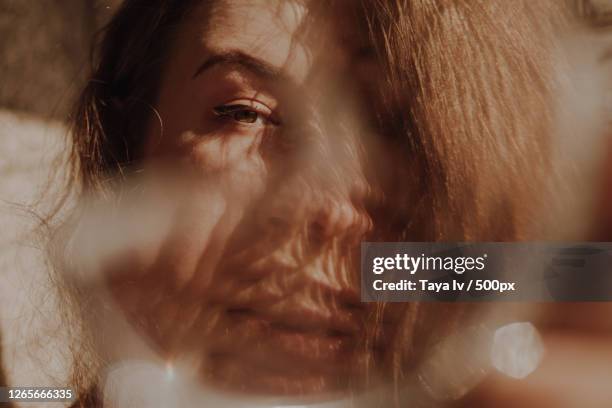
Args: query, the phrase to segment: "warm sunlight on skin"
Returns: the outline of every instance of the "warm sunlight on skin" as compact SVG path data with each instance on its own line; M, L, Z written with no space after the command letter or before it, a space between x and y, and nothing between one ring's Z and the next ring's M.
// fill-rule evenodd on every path
M600 132L610 126L599 110L610 81L600 66L599 48L576 15L587 0L122 0L99 35L83 29L81 40L93 46L91 64L71 115L56 133L68 136L42 189L50 201L17 209L21 216L37 216L37 236L19 226L18 245L41 252L32 263L11 248L4 260L20 288L6 302L10 318L2 320L0 378L17 387L31 370L53 378L52 384L72 388L77 399L71 407L308 407L479 406L609 406L612 326L611 303L490 302L473 292L468 303L450 293L424 301L395 302L396 296L369 303L366 271L361 285L361 242L462 244L590 241L594 221L598 240L611 238L612 148L605 164ZM9 171L38 167L27 136L49 126L46 120L9 119ZM488 272L515 273L516 262L487 262ZM438 288L443 284L425 270L413 277ZM9 190L38 183L8 175ZM547 268L542 275L563 289L561 274ZM558 258L563 266L585 266L578 259ZM460 248L445 253L468 263ZM555 298L559 291L532 281ZM94 6L80 23L94 22ZM581 276L569 272L571 289ZM466 272L461 280L484 278ZM11 308L14 299L25 307ZM57 56L74 58L72 51Z
M366 313L359 301L356 268L348 265L370 225L369 218L361 210L365 181L359 154L363 130L362 107L355 103L355 67L352 47L335 45L342 34L317 24L317 38L308 35L303 4L285 1L223 0L214 5L209 16L200 7L188 19L180 31L164 72L155 115L151 119L144 169L149 175L171 166L175 180L172 187L158 185L167 177L159 177L152 183L178 202L172 226L162 239L129 255L139 263L110 272L111 291L132 322L152 341L163 355L201 354L203 377L216 385L248 392L290 394L339 391L361 383L369 353L361 341Z

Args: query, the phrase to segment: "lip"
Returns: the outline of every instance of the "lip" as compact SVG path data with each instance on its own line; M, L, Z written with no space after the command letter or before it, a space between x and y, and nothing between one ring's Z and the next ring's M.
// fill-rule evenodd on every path
M248 262L233 257L218 268L205 298L209 307L219 311L219 317L204 339L206 353L202 373L211 382L229 390L261 394L292 395L339 391L347 388L349 382L354 384L364 371L368 354L362 341L367 306L361 303L357 285L352 285L346 271L327 270L333 263L311 260L306 264L299 265L277 254Z
M207 358L207 377L215 382L221 381L223 387L264 394L307 394L326 391L334 391L346 386L346 382L357 372L356 368L363 359L358 352L363 323L358 311L314 305L300 299L299 294L286 297L269 296L252 298L250 302L226 302L216 327L209 333L206 340Z
M273 369L279 369L290 372L293 368L286 363L299 364L303 368L308 368L313 370L328 371L327 365L342 362L342 358L352 353L355 346L355 337L321 332L296 330L283 324L269 321L253 314L245 315L231 316L220 326L218 331L220 335L212 337L208 343L209 354L216 355L239 354L252 363L261 365Z
M348 382L357 371L356 367L363 361L356 352L358 341L356 336L320 330L307 331L277 322L272 322L250 311L239 310L229 312L215 331L207 340L207 359L204 365L206 377L224 388L256 393L289 395L336 391L346 386Z
M227 272L223 276L232 276L232 279L220 279L211 285L215 290L206 295L208 304L220 307L235 312L241 311L245 314L251 314L280 325L284 325L295 330L308 331L336 332L353 335L363 330L363 318L366 307L360 300L358 291L354 288L342 287L320 280L313 279L314 274L307 270L276 268L274 272L260 278L246 278Z
M258 336L273 335L280 338L293 337L302 345L310 339L317 342L322 338L347 340L357 338L363 331L364 320L363 315L364 309L351 307L337 299L334 293L327 293L327 299L324 291L317 293L317 297L313 299L312 286L310 291L294 291L287 295L285 290L266 290L267 285L257 286L252 284L235 291L235 296L226 297L224 301L217 301L215 307L221 310L222 317L225 322L224 330L242 330L245 337L252 333Z

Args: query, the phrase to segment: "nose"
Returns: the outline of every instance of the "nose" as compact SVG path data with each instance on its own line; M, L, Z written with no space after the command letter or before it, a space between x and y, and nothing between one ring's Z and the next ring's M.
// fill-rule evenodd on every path
M313 91L305 94L302 108L292 116L294 122L292 126L285 128L279 136L283 141L282 154L271 157L272 194L268 194L269 199L268 216L263 221L286 229L300 228L313 236L328 239L334 237L347 237L359 240L372 228L372 222L364 207L369 191L364 162L365 142L365 129L362 112L350 87L340 81L330 82L327 77L320 78L316 75L311 78Z
M327 193L318 199L313 200L312 207L306 213L306 217L305 221L312 236L319 237L327 239L342 236L351 240L359 241L371 228L372 223L370 218L363 207L359 195L355 193L351 195Z
M369 189L360 157L347 151L339 152L327 145L309 151L306 158L296 159L301 163L288 174L281 174L272 193L268 195L267 215L263 221L274 227L290 231L298 229L320 239L347 238L351 241L359 241L372 227L372 221L365 208L365 203Z
M314 240L321 243L333 239L338 239L352 243L360 242L372 227L372 222L364 207L360 189L356 187L351 188L349 193L346 186L342 189L331 190L329 186L324 187L302 178L301 180L292 180L276 193L267 207L266 215L260 221L266 224L267 229L272 228L286 234L304 233Z

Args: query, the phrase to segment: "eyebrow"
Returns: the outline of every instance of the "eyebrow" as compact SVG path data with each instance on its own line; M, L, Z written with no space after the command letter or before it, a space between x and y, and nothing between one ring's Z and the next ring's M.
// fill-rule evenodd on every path
M236 50L226 52L214 53L207 58L199 67L194 74L193 78L197 77L206 71L218 65L237 65L257 75L266 79L276 80L281 79L287 79L286 75L278 68L271 64L261 59L237 50Z

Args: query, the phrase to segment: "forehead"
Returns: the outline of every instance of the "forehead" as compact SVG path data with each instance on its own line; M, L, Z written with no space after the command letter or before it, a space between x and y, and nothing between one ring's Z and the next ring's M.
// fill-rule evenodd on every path
M314 10L313 2L301 0L219 0L211 2L201 2L186 21L185 31L187 35L181 38L181 47L189 49L188 53L197 58L204 58L210 55L232 52L238 52L260 59L282 71L297 82L303 82L311 69L314 61L325 54L327 60L332 55L336 60L342 53L338 47L337 34L329 23L330 11Z

